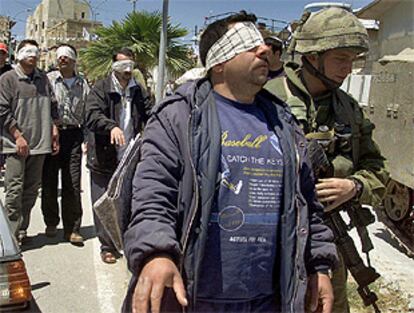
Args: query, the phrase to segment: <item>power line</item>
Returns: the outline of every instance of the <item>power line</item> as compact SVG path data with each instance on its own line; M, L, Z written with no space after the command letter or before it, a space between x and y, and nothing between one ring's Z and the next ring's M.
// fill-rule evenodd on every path
M106 2L108 1L106 0L101 1L99 4L98 3L95 7L94 5L94 10L96 10L100 7Z
M136 10L136 4L137 0L127 0L133 4L133 12L137 11Z
M26 8L30 8L33 9L33 7L29 6L25 3L21 2L17 0L14 0L14 2Z

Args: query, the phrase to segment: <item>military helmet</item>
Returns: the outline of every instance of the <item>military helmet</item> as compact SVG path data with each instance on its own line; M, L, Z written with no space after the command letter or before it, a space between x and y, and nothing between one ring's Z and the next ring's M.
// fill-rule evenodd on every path
M294 40L291 43L295 45L290 48L299 53L303 54L324 52L331 49L344 48L353 48L357 49L359 53L367 52L369 48L368 37L367 31L363 25L354 14L344 9L336 7L330 7L310 14L303 24L298 26L293 36Z

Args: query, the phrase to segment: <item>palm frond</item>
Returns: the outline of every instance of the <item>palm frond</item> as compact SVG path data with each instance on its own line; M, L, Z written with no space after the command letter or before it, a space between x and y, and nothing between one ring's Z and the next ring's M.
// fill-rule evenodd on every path
M130 47L136 55L137 66L147 77L151 69L155 67L158 63L159 44L162 24L162 15L159 11L153 12L141 11L129 13L121 22L114 21L109 27L101 27L96 30L99 40L91 42L88 47L80 50L80 61L84 70L90 79L98 79L108 74L111 69L111 59L113 53L123 47ZM180 42L178 39L188 34L187 30L179 25L173 25L169 22L167 29L167 41L166 64L169 72L178 75L184 72L193 66L193 62L189 56L189 46Z

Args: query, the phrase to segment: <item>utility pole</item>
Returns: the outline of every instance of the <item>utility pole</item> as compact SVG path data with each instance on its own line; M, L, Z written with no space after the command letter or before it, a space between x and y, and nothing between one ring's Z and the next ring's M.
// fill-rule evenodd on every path
M162 27L160 39L159 60L158 70L158 74L156 86L156 102L158 103L162 98L164 86L165 64L166 53L167 37L168 12L168 0L163 0L163 10Z
M8 17L7 21L8 25L7 37L8 53L9 62L11 62L12 52L12 44L11 46L12 40L12 30L11 32L12 27L16 24L12 19Z
M132 2L133 6L133 12L136 12L136 2L139 0L129 0L127 1Z

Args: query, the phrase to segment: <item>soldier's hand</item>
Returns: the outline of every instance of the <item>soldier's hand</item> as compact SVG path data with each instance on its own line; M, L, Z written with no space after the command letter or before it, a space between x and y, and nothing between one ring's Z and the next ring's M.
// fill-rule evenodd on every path
M161 302L165 287L172 287L178 301L183 306L187 306L187 302L183 280L176 266L172 260L167 257L156 257L147 263L143 268L138 279L134 292L132 301L133 313L159 313L160 311Z
M333 291L330 279L328 275L320 273L315 274L311 274L308 280L308 285L306 299L306 312L316 313L331 313L333 305L334 298Z
M111 144L115 144L121 146L123 146L125 143L125 139L123 131L118 127L114 127L111 131L110 136L111 140Z
M355 183L353 180L340 178L328 178L326 179L320 179L316 185L316 189L318 200L326 205L325 207L325 211L330 211L334 209L353 198L357 192Z
M16 140L16 151L17 155L18 155L25 158L26 157L29 155L29 147L27 142L24 137L20 135Z

